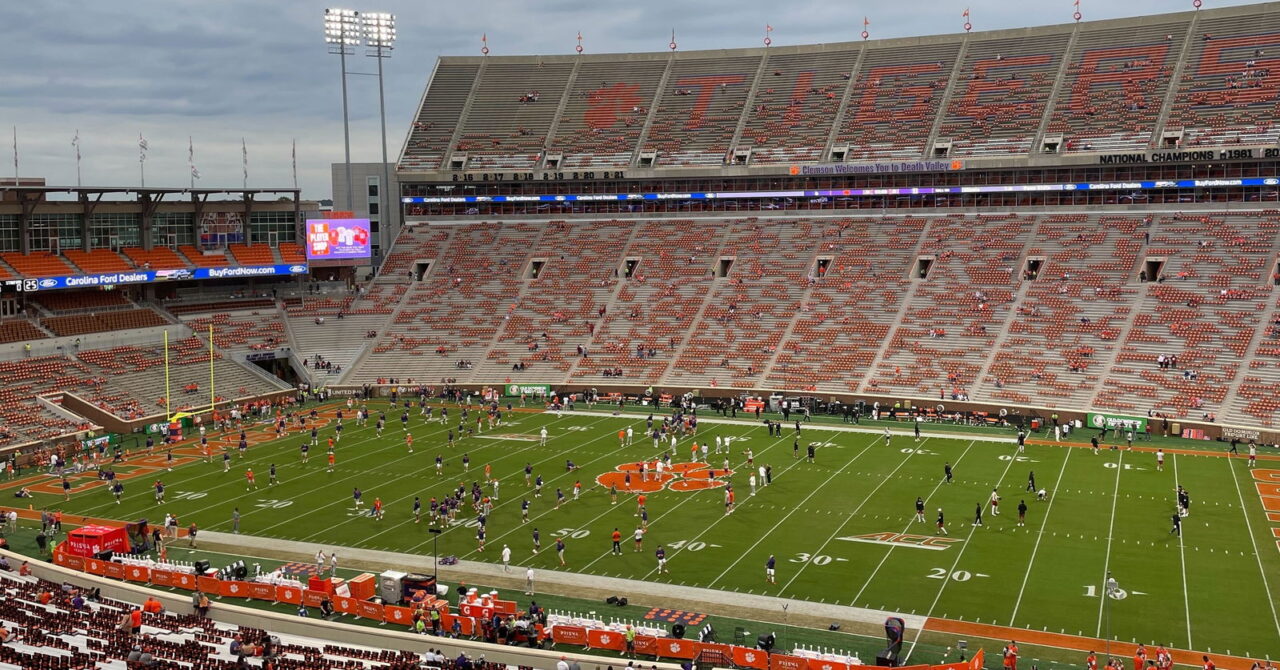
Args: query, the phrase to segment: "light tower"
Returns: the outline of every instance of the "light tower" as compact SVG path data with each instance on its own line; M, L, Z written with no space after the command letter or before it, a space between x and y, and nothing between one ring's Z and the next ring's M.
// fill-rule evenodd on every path
M355 48L361 44L361 24L359 14L355 10L327 8L324 14L324 34L329 53L339 55L341 66L341 82L344 134L346 192L348 205L354 202L351 166L347 84L346 55L354 53Z

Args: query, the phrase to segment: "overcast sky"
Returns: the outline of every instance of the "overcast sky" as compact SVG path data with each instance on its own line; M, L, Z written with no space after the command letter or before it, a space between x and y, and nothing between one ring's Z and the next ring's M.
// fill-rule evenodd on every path
M316 0L48 0L21 2L5 2L6 29L0 47L0 125L7 136L16 125L21 175L45 177L52 185L76 184L74 137L79 130L84 185L136 185L139 179L138 134L148 140L147 184L182 187L188 183L187 137L193 137L200 187L241 186L241 137L248 146L250 187L291 186L290 142L297 139L299 180L305 198L329 198L331 191L329 164L343 159L338 56L327 55L322 36L323 8L342 5ZM587 53L664 50L674 26L681 50L761 46L765 23L772 25L775 46L856 40L866 14L873 38L927 35L960 31L967 6L976 31L1070 22L1072 0L913 0L906 2L870 2L861 0L643 0L639 2L559 0L362 0L346 7L363 11L388 11L397 15L398 38L393 57L385 63L389 155L394 160L438 55L479 55L481 34L487 34L492 55L571 54L580 30ZM380 159L376 77L350 76L353 162ZM1193 0L1081 0L1086 20L1188 10ZM349 71L375 72L374 58L348 58ZM13 176L11 148L3 149L0 176ZM1205 8L1249 3L1229 0L1203 0Z

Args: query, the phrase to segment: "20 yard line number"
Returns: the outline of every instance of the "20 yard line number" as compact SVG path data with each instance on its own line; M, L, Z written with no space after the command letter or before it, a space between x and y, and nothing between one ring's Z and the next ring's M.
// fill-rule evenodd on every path
M968 581L973 577L970 572L962 570L957 570L949 574L945 568L935 567L930 570L929 578L945 580L949 578L955 581L960 582Z

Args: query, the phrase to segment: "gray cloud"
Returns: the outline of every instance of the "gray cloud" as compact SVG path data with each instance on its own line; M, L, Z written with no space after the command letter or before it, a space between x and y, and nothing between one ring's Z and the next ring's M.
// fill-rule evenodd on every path
M321 34L323 8L343 5L315 0L222 0L215 2L188 0L46 0L7 3L5 39L0 44L0 128L18 127L22 173L66 185L76 181L72 135L80 129L85 184L137 184L137 135L141 131L149 140L148 183L178 186L188 183L187 135L194 137L201 186L238 186L241 182L240 138L245 136L250 152L250 186L290 185L290 141L298 141L299 180L307 198L329 197L329 164L343 158L338 57L327 55ZM389 152L397 152L437 55L479 55L481 33L488 35L492 55L571 53L581 30L587 53L665 50L674 26L681 50L759 46L768 22L775 46L857 40L865 14L874 39L959 32L968 6L976 30L1002 29L1070 21L1072 1L922 0L894 3L752 0L651 0L641 3L570 0L473 0L469 2L380 1L367 4L362 0L351 8L396 13L399 38L392 58L385 63ZM380 158L376 78L350 76L353 160L372 161ZM1089 20L1191 9L1191 0L1133 0L1123 3L1084 1L1081 9ZM352 72L375 72L374 60L358 55L346 59ZM1248 4L1239 0L1206 0L1206 7Z

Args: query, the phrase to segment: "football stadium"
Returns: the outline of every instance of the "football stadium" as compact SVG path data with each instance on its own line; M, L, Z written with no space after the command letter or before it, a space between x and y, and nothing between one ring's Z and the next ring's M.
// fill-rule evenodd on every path
M292 188L195 188L152 186L70 187L23 175L0 181L0 668L557 668L849 670L856 667L1267 670L1280 654L1280 2L1202 9L1184 12L993 31L962 33L787 46L753 48L657 52L442 56L421 74L427 80L398 154L358 179L335 163L334 186L352 212L325 206ZM326 9L330 49L391 48L393 17Z

